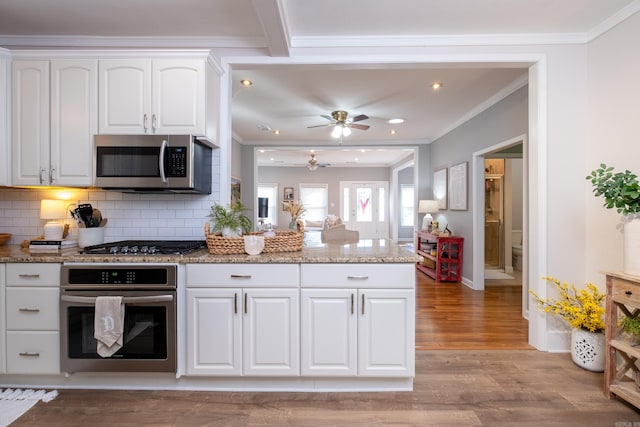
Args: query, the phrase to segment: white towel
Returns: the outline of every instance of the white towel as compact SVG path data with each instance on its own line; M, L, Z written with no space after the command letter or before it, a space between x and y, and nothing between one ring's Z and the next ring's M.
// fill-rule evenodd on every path
M102 357L110 357L122 347L123 343L124 307L121 296L97 297L95 306L94 333L94 337L97 341L97 353Z

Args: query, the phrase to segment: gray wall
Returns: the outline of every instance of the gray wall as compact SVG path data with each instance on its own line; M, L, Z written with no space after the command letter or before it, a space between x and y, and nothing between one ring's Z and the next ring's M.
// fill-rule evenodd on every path
M441 228L448 224L455 234L464 238L463 277L473 280L472 266L473 262L472 219L472 207L470 180L472 153L510 139L522 134L526 134L528 129L528 86L524 86L501 101L432 143L430 163L431 171L465 162L469 162L468 185L468 211L458 211L446 210L434 215L435 220L439 221Z
M328 184L329 214L341 216L340 207L340 181L389 181L389 168L364 168L353 167L349 168L335 167L319 168L315 171L310 171L305 167L259 167L257 181L261 183L276 183L279 187L278 203L282 202L283 187L294 187L294 199L299 199L299 183L321 183ZM278 209L278 226L282 227L289 223L289 215Z

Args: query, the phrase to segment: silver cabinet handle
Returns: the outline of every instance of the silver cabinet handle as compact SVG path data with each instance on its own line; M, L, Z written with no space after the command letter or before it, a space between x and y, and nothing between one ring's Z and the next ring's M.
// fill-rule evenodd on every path
M244 295L244 313L247 314L247 297L248 299L246 292Z
M144 132L146 133L148 129L147 123L148 121L148 117L146 113L143 116L143 124Z
M18 277L22 279L36 279L40 278L40 275L38 274L19 274Z
M40 184L44 184L46 182L44 182L45 180L44 175L46 171L45 168L40 168L39 179Z
M351 313L353 316L354 312L354 295L352 292L351 297Z
M250 275L240 275L232 274L231 273L230 278L235 279L250 279L253 277Z
M40 355L40 353L38 352L34 353L28 352L20 352L19 355L25 357L39 357Z
M365 313L365 295L363 292L362 297L362 315L366 314Z
M174 298L173 295L159 295L157 296L133 297L123 297L122 300L123 303L151 303L173 301ZM95 304L97 298L95 297L72 296L64 295L60 297L62 301L76 303Z
M238 313L237 306L237 298L238 294L236 293L234 293L234 314L237 314Z
M153 114L152 117L152 132L154 133L156 132L157 122L156 114Z
M352 280L367 280L368 278L368 276L353 276L349 275L348 277L347 275L347 279Z
M51 168L50 170L49 177L49 181L50 183L54 183L56 180L55 172L56 170L55 168Z
M18 310L19 312L32 313L39 313L40 311L40 309L26 308L19 308Z

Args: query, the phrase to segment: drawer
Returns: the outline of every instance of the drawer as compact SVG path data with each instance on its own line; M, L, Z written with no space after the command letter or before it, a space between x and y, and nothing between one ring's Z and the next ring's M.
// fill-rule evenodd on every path
M7 330L30 330L55 331L59 330L59 288L25 288L7 287L6 292L6 299L7 303L6 308Z
M60 282L60 264L56 263L45 263L41 264L27 263L10 263L6 265L6 282L7 286L59 286Z
M301 269L301 287L373 288L392 288L414 289L415 285L415 271L414 264L391 264L378 263L374 264L302 264Z
M59 333L55 332L39 331L40 332L22 331L18 332L8 331L6 335L7 346L6 361L6 372L12 374L60 374L59 343Z
M188 264L186 267L186 279L187 287L299 287L299 264L240 264Z
M612 290L612 298L617 301L624 302L624 303L633 305L640 308L640 287L639 285L624 281L620 279L614 279Z

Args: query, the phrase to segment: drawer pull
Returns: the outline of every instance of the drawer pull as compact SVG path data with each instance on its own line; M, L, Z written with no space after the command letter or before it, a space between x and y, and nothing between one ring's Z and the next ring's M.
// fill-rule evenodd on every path
M24 279L36 279L40 278L40 275L38 274L19 274L18 277Z
M233 279L250 279L253 277L250 275L242 275L232 274L229 276Z
M352 275L346 277L350 280L367 280L368 278L368 276L350 276Z
M38 352L34 353L26 352L20 352L19 355L25 357L39 357L40 355L40 353Z
M629 290L627 290L626 292L625 290L625 295L630 296L634 293L633 292Z
M19 312L32 313L39 313L40 311L40 309L26 308L19 308L18 310Z

